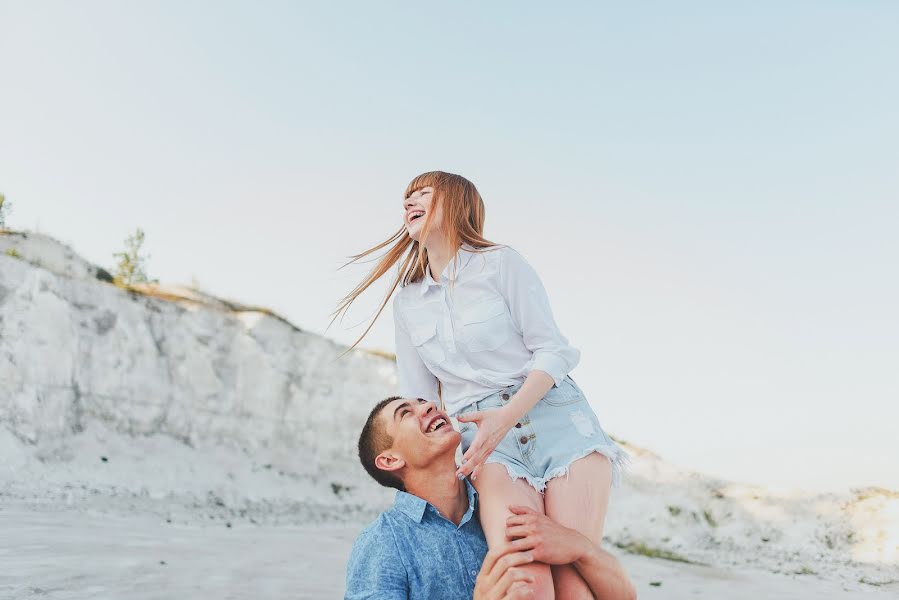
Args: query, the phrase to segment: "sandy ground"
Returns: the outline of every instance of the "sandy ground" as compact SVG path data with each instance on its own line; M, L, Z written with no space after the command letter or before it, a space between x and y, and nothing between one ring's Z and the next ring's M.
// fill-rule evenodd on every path
M345 561L359 527L352 524L313 527L234 524L230 527L219 521L206 525L170 523L154 514L127 516L75 510L37 510L32 506L7 503L0 508L0 598L85 599L135 599L188 598L197 600L259 598L340 598L343 592ZM730 571L618 553L636 585L640 599L726 598L736 600L782 599L899 598L899 583L877 586L859 584L848 590L845 584L824 581L813 575L779 575L758 571Z

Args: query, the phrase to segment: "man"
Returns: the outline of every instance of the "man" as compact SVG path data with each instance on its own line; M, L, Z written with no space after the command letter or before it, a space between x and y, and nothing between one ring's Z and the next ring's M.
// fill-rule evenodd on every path
M428 400L393 397L380 401L371 412L359 438L359 457L366 471L380 484L397 489L395 504L360 534L354 545L348 564L346 600L375 599L460 599L493 600L537 597L527 573L517 567L536 561L553 565L572 564L585 580L595 597L601 599L634 599L636 592L615 558L577 532L564 527L526 507L509 507L514 514L507 522L508 543L487 553L487 544L476 514L477 494L469 481L456 479L455 452L462 436L452 427L449 417Z

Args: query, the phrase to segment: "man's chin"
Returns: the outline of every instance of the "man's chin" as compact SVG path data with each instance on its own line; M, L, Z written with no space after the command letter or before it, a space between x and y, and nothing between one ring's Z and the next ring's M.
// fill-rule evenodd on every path
M451 431L441 435L440 441L443 450L447 452L451 452L454 454L461 442L461 434L454 429Z

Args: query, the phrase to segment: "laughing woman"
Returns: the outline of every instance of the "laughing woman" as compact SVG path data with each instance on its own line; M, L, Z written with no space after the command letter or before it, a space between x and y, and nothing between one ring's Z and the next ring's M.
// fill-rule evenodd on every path
M401 396L441 401L461 425L463 460L458 476L470 476L480 498L480 518L490 548L504 543L510 505L527 505L600 544L612 484L617 486L628 456L604 431L581 389L569 375L581 357L556 326L545 290L536 272L516 250L484 239L484 203L473 183L458 175L437 171L420 174L408 185L403 198L403 225L391 238L353 258L353 262L390 246L368 276L341 302L336 314L344 313L355 298L396 264L400 270L378 312L378 316L399 286L394 302L397 360ZM538 564L529 565L539 598L593 598L585 583L573 567Z

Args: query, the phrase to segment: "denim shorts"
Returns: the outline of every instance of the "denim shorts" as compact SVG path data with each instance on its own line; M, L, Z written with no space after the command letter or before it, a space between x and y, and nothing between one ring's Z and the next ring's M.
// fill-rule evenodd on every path
M503 464L512 478L523 478L539 492L543 492L548 481L558 476L565 475L573 462L595 451L609 457L612 467L612 485L618 487L630 459L629 455L604 432L595 413L581 390L571 377L567 376L559 386L554 385L536 405L509 430L486 462ZM523 382L493 393L461 410L458 414L499 408L507 404ZM463 452L467 451L477 432L475 423L459 423Z

